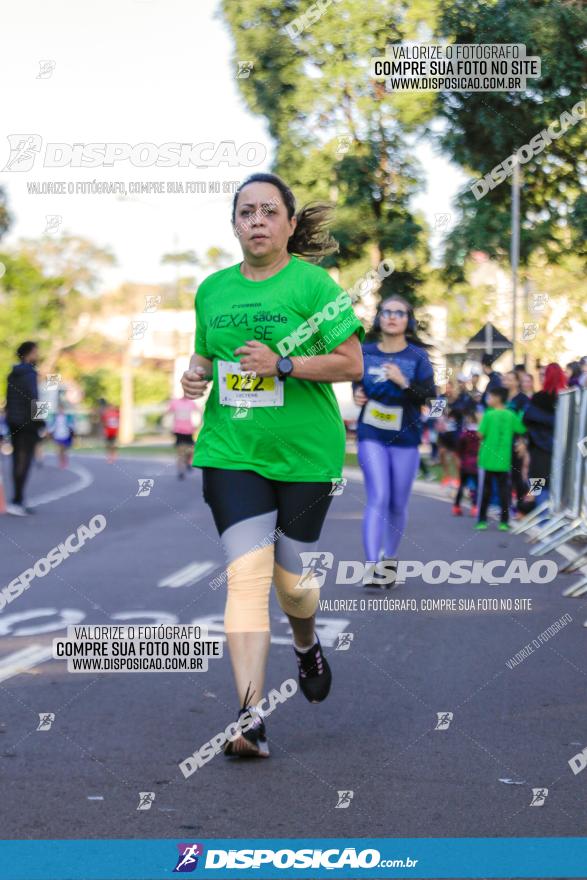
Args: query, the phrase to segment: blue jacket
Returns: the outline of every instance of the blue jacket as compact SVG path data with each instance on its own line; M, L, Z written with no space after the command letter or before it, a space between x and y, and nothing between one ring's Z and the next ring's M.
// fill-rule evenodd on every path
M428 399L437 396L433 378L433 369L425 349L410 342L405 349L396 353L386 353L381 351L376 342L362 345L364 361L364 375L361 381L353 384L353 388L362 387L369 401L362 409L359 417L357 434L359 440L370 439L389 445L405 447L416 447L420 444L423 425L420 412L421 407ZM380 428L364 422L367 407L371 401L401 410L401 430ZM395 363L410 382L410 387L404 391L394 382L385 378L383 370L387 363Z

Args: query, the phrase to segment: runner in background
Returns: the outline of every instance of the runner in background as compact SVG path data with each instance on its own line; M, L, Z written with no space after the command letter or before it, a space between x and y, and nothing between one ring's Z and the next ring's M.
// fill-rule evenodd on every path
M59 403L56 412L51 414L47 423L47 433L53 440L57 448L58 459L60 468L66 468L68 465L68 452L72 445L75 432L75 424L73 415L66 412L63 404Z
M173 399L169 402L166 412L173 415L172 430L175 436L175 442L177 454L177 473L178 479L184 479L186 474L191 470L191 462L193 455L194 443L193 438L194 426L194 416L200 412L196 402L185 397Z
M100 402L101 406L100 418L106 447L107 462L112 464L115 460L117 455L116 443L118 435L120 415L119 408L114 405L110 404L102 398Z
M363 345L364 375L361 381L353 384L355 403L362 407L358 422L358 460L364 475L367 498L363 523L363 543L367 562L396 561L398 548L406 526L408 501L418 468L419 452L423 426L420 409L427 399L434 398L436 393L433 369L422 342L418 339L413 309L405 299L396 295L385 298L379 305L372 330L380 335L380 341ZM366 586L383 586L374 577Z
M35 449L39 441L39 431L44 428L45 422L34 417L36 404L39 398L37 373L38 347L35 342L27 341L20 345L16 353L20 363L13 366L7 380L6 403L6 420L10 432L13 451L12 456L13 496L11 504L7 505L7 512L13 515L24 516L35 511L31 508L24 505L24 491Z

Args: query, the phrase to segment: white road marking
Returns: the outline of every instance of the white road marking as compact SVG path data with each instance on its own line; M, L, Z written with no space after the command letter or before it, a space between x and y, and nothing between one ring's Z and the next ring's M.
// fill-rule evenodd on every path
M86 488L94 482L94 477L88 469L78 464L70 464L68 469L76 474L80 478L76 482L65 487L30 498L27 502L31 507L35 507L55 501L72 494L79 492Z
M0 661L0 682L5 681L46 661L52 659L52 646L32 645L26 648L3 657Z
M206 574L218 568L218 563L211 561L206 561L202 562L193 562L166 577L157 583L157 587L164 587L175 588L193 585L203 578Z

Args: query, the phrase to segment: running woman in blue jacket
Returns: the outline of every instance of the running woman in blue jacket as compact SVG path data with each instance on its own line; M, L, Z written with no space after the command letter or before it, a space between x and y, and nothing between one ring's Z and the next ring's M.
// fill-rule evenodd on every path
M382 301L378 308L372 330L380 334L377 342L363 345L364 375L360 383L353 383L355 403L362 407L358 422L358 460L364 475L367 501L363 525L363 541L367 561L394 560L406 525L408 500L419 463L419 447L422 431L421 407L427 400L436 396L432 367L422 342L418 338L413 308L402 297L394 295ZM378 579L374 578L367 586L379 586Z

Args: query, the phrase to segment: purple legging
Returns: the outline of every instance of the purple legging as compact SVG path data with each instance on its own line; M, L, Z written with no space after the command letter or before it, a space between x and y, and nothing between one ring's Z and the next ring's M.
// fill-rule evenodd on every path
M402 447L384 444L374 440L360 440L358 446L358 460L364 475L367 500L363 526L363 541L367 561L379 561L381 548L385 558L394 558L406 526L408 500L419 462L419 452L417 447Z

